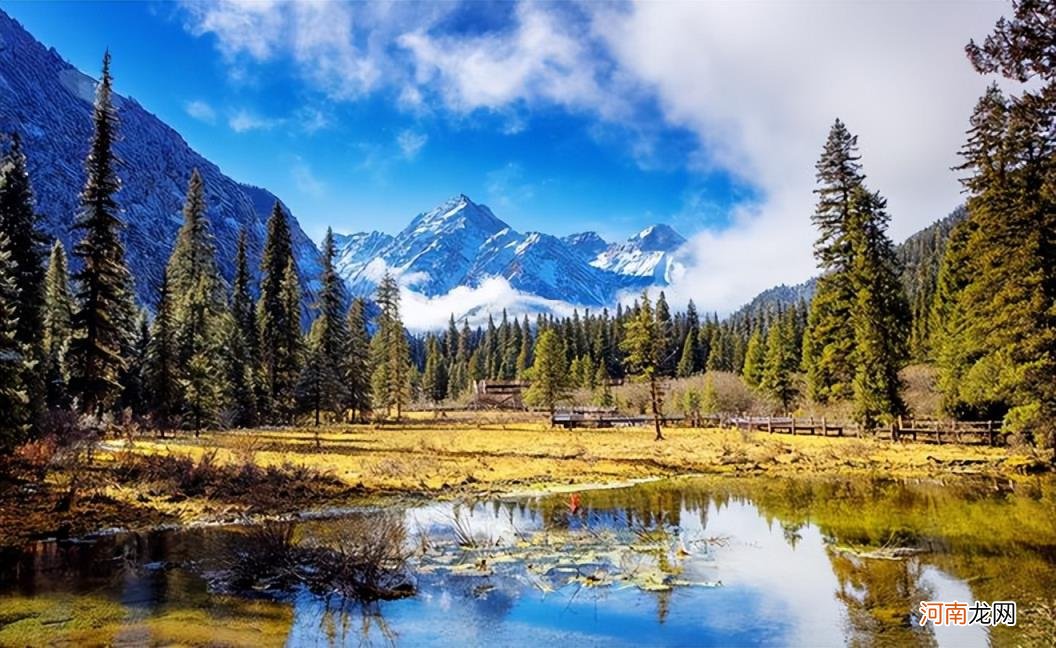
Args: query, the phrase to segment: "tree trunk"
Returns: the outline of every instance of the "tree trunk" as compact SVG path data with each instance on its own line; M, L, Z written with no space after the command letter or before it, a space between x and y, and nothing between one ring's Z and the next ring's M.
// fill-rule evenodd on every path
M661 429L660 410L658 399L658 391L655 377L650 377L650 383L652 408L656 437L655 435L654 441L660 441L664 440Z

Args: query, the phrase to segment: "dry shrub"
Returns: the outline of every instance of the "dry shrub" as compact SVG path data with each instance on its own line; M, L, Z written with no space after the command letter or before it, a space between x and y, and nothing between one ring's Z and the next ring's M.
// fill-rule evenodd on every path
M18 468L19 472L26 474L29 478L39 483L44 481L52 467L59 449L59 445L57 437L53 435L48 436L35 440L26 443L16 449L14 463Z
M705 411L701 414L721 413L726 414L753 413L768 413L770 405L745 384L742 378L736 373L712 371L706 374L668 381L666 384L667 400L675 410L679 410L685 401L684 394L691 389L699 394L705 393L706 376L710 376L715 397L715 411ZM646 404L648 404L648 394L646 390Z
M272 522L252 528L234 538L226 553L227 585L236 590L266 590L287 592L301 586L319 595L339 594L349 600L368 602L405 597L414 594L415 586L408 563L410 555L403 518L399 513L378 512L352 516L326 525L308 541L297 544L292 523Z
M342 487L342 483L330 474L320 472L301 464L285 463L281 465L262 467L254 463L223 463L217 460L217 452L205 452L197 461L188 456L168 454L164 455L143 455L129 452L120 455L114 473L119 481L125 483L143 482L159 484L171 493L191 497L199 496L228 498L305 495L317 490Z
M918 364L907 366L900 371L900 377L903 383L903 396L910 411L916 418L937 418L942 417L941 403L942 397L937 385L938 372L936 367L927 365Z
M414 585L407 562L410 555L403 517L398 513L371 513L345 518L339 524L326 527L332 532L317 537L305 546L303 559L316 568L306 573L305 584L316 593L337 592L347 598L365 602L398 598L414 594Z

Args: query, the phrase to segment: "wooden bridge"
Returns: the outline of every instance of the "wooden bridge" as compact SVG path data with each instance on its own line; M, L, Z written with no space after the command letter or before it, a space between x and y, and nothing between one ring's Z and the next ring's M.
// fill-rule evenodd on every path
M560 410L556 411L550 421L552 426L569 429L576 428L605 428L628 427L647 425L653 423L653 417L649 415L624 415L617 412L616 408L585 407L568 410ZM683 417L669 417L661 418L663 424L678 423L683 422Z

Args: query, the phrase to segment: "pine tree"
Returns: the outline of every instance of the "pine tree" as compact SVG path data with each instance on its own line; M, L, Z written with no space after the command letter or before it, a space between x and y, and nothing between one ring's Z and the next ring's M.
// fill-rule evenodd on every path
M68 373L66 357L71 337L71 322L74 310L74 304L69 287L69 280L65 250L60 241L56 240L52 248L44 281L45 289L45 299L43 345L46 358L46 383L47 403L49 408L62 409L69 406Z
M435 405L439 405L447 396L448 384L448 378L444 359L438 342L435 337L430 337L427 346L427 353L425 367L422 377L422 387L425 397Z
M223 318L220 326L224 349L224 360L225 390L224 401L225 419L231 427L249 427L255 425L258 419L260 393L257 373L259 366L259 332L251 291L252 278L249 271L247 234L244 229L240 234L236 250L234 279L232 287L230 312Z
M122 391L118 401L119 408L136 415L141 415L147 412L149 404L147 400L149 388L146 382L147 373L146 368L149 355L150 337L149 321L146 313L141 310L136 319L135 334L129 347L130 352L124 369L121 374L120 382L122 387Z
M351 411L354 418L364 419L365 413L371 411L370 392L370 369L369 365L370 343L366 322L365 303L362 298L356 298L348 311L347 320L349 335L348 353L346 363L347 408Z
M882 418L892 419L904 413L905 406L900 394L901 384L898 372L907 354L909 315L893 245L886 235L886 228L889 218L885 211L886 201L878 195L858 186L851 197L852 213L849 235L853 256L851 275L856 298L852 313L856 355L855 377L853 383L855 420L866 429L873 429Z
M527 316L525 315L519 349L516 361L516 380L525 380L527 371L531 364L531 351L533 344L532 336Z
M694 374L698 355L696 342L697 338L695 331L690 330L685 336L681 354L677 369L677 376L681 378L687 377Z
M1056 304L1056 137L1051 121L1056 107L1056 92L1051 69L1039 76L1052 92L1007 98L993 85L979 102L971 120L962 169L971 173L963 182L970 195L967 205L968 219L956 240L951 239L944 262L936 308L948 317L938 343L940 376L946 407L954 414L994 417L1003 415L1008 429L1047 446L1056 445ZM985 67L990 64L1008 73L1005 46L988 38L986 46L998 49L976 51ZM1007 47L1030 49L1031 16L1018 16L1013 20L1024 33ZM1020 74L1041 63L1026 60ZM1010 27L999 25L999 32Z
M148 349L146 379L151 396L151 404L155 418L155 423L162 432L173 425L183 399L177 366L177 347L172 298L167 273L162 277Z
M820 233L813 252L824 275L819 278L810 311L803 349L803 363L807 372L808 391L812 399L822 403L850 397L856 360L853 328L848 326L856 299L850 276L853 253L848 238L851 215L851 195L864 181L857 146L857 137L852 135L840 120L836 120L830 132L821 157L816 166L819 186L815 191L819 198L812 220Z
M567 398L570 394L572 386L563 345L554 330L548 329L539 334L534 352L534 361L529 373L531 384L524 394L525 403L546 407L552 422L557 403Z
M658 332L665 341L661 363L661 373L666 376L675 376L680 349L671 344L678 344L674 331L674 325L670 309L667 303L665 292L661 291L657 299L655 310Z
M203 425L215 423L219 414L224 381L221 316L226 309L222 282L216 265L215 248L206 213L205 186L196 168L190 177L183 213L184 220L169 260L166 272L173 308L173 324L176 346L176 373L184 383L182 392L188 397L183 409L188 423L198 433Z
M46 407L45 377L47 366L47 358L40 335L43 324L44 298L44 268L43 261L45 240L39 229L39 218L36 213L24 156L18 134L12 136L10 148L0 158L0 230L8 236L14 280L19 294L16 306L17 327L16 338L23 347L26 358L23 382L30 400L30 417L37 417Z
M308 358L304 369L310 374L305 378L313 387L312 404L316 426L320 421L320 411L328 411L338 416L348 400L346 379L348 374L349 329L343 314L345 299L342 280L338 276L334 266L336 251L332 230L328 229L323 244L323 271L320 279L321 289L315 307L318 313L310 334Z
M612 407L615 403L611 385L611 380L604 361L599 361L595 372L594 383L595 385L592 400L593 404L600 407Z
M119 376L125 364L133 311L132 281L125 262L124 248L119 235L122 226L114 196L121 185L115 170L118 164L112 149L116 137L117 115L112 103L112 80L110 74L110 54L104 54L102 74L96 94L93 116L93 137L86 163L87 180L81 196L82 211L74 225L84 236L74 249L75 256L80 260L81 268L75 275L77 308L72 319L73 334L68 355L71 377L71 391L77 396L81 412L99 415L112 404L120 391Z
M291 236L285 213L280 203L276 202L267 225L267 235L261 261L261 281L257 312L260 348L262 399L261 406L270 421L287 420L292 411L292 399L297 377L300 328L299 308L292 314L289 302L290 293L299 286L286 285L290 274L296 279Z
M763 339L761 328L756 327L749 339L746 352L744 367L742 372L745 382L752 387L757 387L761 382L764 369L766 352L766 346Z
M8 451L24 439L27 428L29 399L23 381L25 366L24 348L17 338L18 324L17 317L18 291L16 281L16 270L10 250L10 242L5 233L0 230L0 409L4 414L0 419L0 451Z
M255 388L254 371L255 366L246 339L246 332L233 311L222 315L218 327L222 350L221 357L221 370L223 390L221 397L221 421L224 427L244 428L257 425L257 393ZM250 306L249 313L253 312Z
M289 257L280 288L280 300L283 310L282 317L285 327L279 332L278 341L283 351L280 355L280 361L277 366L279 379L276 383L282 387L276 391L273 401L276 413L283 422L291 422L296 410L296 388L303 361L303 343L300 324L301 304L301 296L300 283L293 258Z
M394 411L396 421L401 419L403 409L410 397L410 386L409 375L410 361L407 339L399 311L399 286L392 276L387 272L378 286L376 301L381 310L378 320L377 332L371 342L372 380L373 402L376 409L384 409L386 416L392 416Z
M786 413L796 395L795 372L799 365L799 355L795 343L792 320L786 316L772 323L767 336L764 366L760 384L762 390L780 402Z
M659 382L667 341L663 335L663 330L655 315L647 292L643 292L640 306L625 325L625 336L621 346L626 354L626 364L630 373L636 374L650 385L651 406L654 422L656 442L664 439L661 428L662 408L662 399Z

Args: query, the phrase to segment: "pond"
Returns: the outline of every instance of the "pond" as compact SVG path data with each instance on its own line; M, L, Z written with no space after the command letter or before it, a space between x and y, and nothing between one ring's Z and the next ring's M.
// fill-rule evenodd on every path
M1052 645L1056 638L1056 487L1051 480L896 481L884 479L684 478L618 488L473 501L400 503L263 528L209 527L138 534L117 532L77 541L38 543L0 555L0 645L243 645L247 646L444 645L693 645L752 646L922 645L927 646ZM366 577L372 588L381 582L389 597L354 596L311 565L296 563L296 578L281 578L274 566L290 562L275 546L310 548L314 557L347 557L382 541L399 547L384 546L376 561L389 565L398 553L401 566ZM918 612L920 601L1017 601L1017 626L920 626Z

